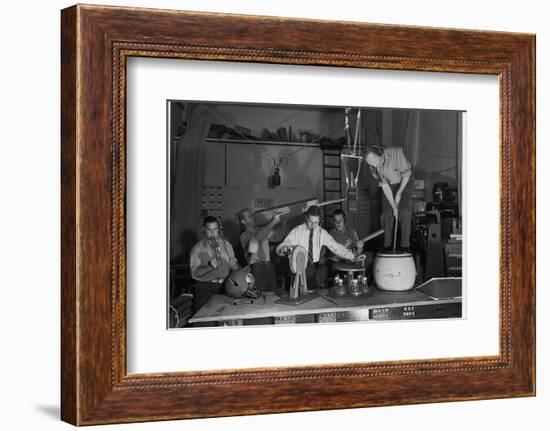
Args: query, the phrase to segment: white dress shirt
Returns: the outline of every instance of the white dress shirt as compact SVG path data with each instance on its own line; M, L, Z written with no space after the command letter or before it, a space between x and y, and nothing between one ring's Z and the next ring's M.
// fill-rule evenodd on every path
M336 242L332 236L324 229L318 226L314 227L313 240L313 263L318 262L320 258L320 253L322 246L325 246L338 256L345 259L352 260L356 257L353 252L349 250L344 246ZM309 242L310 230L305 223L304 223L291 230L283 242L278 245L276 250L277 254L285 246L290 247L300 245L304 247L309 252Z

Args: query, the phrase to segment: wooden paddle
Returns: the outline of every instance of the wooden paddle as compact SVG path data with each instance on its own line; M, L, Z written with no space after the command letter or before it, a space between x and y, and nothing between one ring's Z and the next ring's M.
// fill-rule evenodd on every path
M384 229L380 229L372 233L357 242L361 242L364 243L374 238L379 236L385 232L385 230Z

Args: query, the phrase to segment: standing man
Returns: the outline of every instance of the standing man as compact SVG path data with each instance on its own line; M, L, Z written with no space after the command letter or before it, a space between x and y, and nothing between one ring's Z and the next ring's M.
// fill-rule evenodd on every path
M393 223L397 215L400 228L400 242L401 248L407 250L410 245L411 221L410 196L410 191L407 187L412 173L410 163L406 158L402 148L398 147L387 147L383 149L376 147L369 147L365 156L365 160L383 192L381 224L385 231L384 242L384 247L389 248L393 242Z
M247 262L250 266L256 282L256 288L261 291L272 291L276 290L276 280L274 267L270 259L269 238L273 232L273 228L280 222L280 214L275 214L270 222L266 226L262 227L258 226L252 213L249 209L243 209L237 213L238 219L245 231L240 235L240 240Z
M308 260L306 269L307 285L309 290L317 288L316 277L317 268L319 263L321 247L325 246L336 255L342 258L353 261L361 259L344 246L336 242L330 234L324 229L320 227L321 210L316 206L310 206L305 214L305 223L299 225L290 231L286 238L276 247L276 253L281 256L287 254L293 246L302 245L308 252Z
M208 216L203 219L204 238L199 241L192 249L190 255L190 270L192 278L197 281L192 288L192 292L194 295L194 302L193 307L195 312L199 310L213 295L223 292L223 282L230 272L240 268L235 257L233 249L230 243L220 236L220 225L218 219L212 216Z

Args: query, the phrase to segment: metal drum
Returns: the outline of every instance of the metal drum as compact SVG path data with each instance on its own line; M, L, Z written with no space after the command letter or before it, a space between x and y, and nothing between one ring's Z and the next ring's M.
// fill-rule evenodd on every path
M398 292L410 290L414 285L416 274L416 269L414 259L411 253L393 252L379 252L376 256L373 267L373 273L376 286L381 290Z

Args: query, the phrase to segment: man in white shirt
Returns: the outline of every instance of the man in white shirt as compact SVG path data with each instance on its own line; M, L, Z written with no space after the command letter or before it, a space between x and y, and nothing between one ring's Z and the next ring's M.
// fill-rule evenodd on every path
M283 241L277 246L276 251L278 255L282 256L291 251L292 247L299 245L303 246L308 252L308 261L306 269L307 285L309 290L317 288L315 278L317 269L319 262L321 249L324 245L336 255L344 259L352 261L361 260L353 252L337 242L334 239L326 230L320 227L321 210L316 206L310 206L305 214L305 223L299 225L292 229Z

